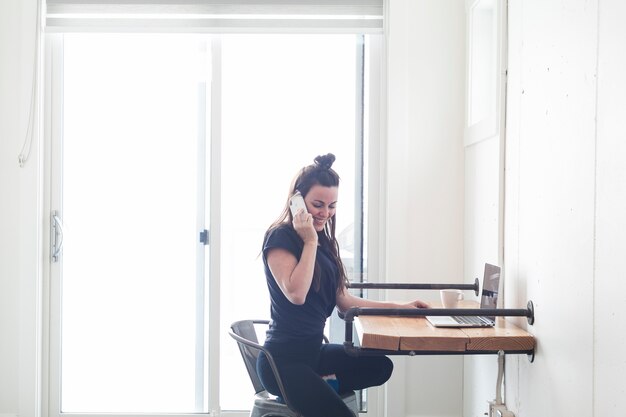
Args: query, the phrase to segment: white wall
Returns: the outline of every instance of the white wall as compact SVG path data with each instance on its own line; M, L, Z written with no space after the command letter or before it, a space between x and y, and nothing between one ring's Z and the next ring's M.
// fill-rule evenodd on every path
M388 2L388 43L387 180L387 280L393 282L463 282L463 148L465 57L465 6L463 0L393 0ZM394 374L387 386L387 416L459 416L462 411L462 357L419 356L415 357L396 357ZM438 292L416 292L403 295L407 298L437 299ZM397 298L397 292L388 292L387 298Z
M624 144L626 129L624 96L626 92L625 3L616 0L572 1L514 0L509 5L510 28L507 147L505 258L507 291L506 300L509 305L520 305L530 298L535 304L536 324L528 328L536 336L538 344L535 362L531 363L524 357L507 357L506 400L518 417L549 415L578 417L624 415L623 395L626 391L623 329L626 283L623 279L626 269L623 253L625 247L626 169L626 148Z
M588 303L593 303L594 343L593 368L594 393L593 405L594 417L625 414L624 395L626 391L626 360L624 356L626 342L617 329L623 328L626 321L626 284L623 279L626 275L626 258L623 254L626 247L626 164L626 78L626 51L624 44L626 29L623 24L626 19L626 2L615 0L609 1L601 0L599 4L597 114L596 157L595 246L594 296Z
M23 168L19 168L18 157L26 137L35 54L36 1L6 0L0 3L0 136L0 199L2 203L0 225L0 415L37 416L39 411L39 389L41 377L38 373L38 364L41 359L41 335L39 331L41 319L40 296L41 277L39 273L40 239L38 235L39 173L39 155L37 143L33 143L32 151Z
M19 214L19 172L17 168L17 155L19 151L19 142L17 138L19 130L18 119L20 114L15 102L18 96L19 66L9 64L19 60L19 50L17 42L11 42L17 32L18 0L7 2L0 2L0 198L2 202L0 220L0 414L18 413L18 388L17 384L19 371L18 362L19 357L18 330L16 324L19 319L19 282L18 278L19 268L19 254L18 245L19 237L17 221Z
M24 4L18 0L0 1L0 201L2 201L0 219L0 415L33 415L36 406L37 380L35 369L37 351L34 335L36 331L35 319L36 297L32 287L36 282L36 237L32 233L36 228L36 198L37 190L33 175L37 173L37 149L33 152L26 166L20 170L18 163L18 156L25 138L34 54L33 42L35 21L33 4Z

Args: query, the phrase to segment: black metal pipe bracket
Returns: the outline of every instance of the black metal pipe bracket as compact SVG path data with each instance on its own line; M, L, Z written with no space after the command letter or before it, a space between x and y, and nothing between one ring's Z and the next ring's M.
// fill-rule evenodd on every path
M353 289L393 289L426 290L459 289L457 290L473 290L477 297L479 293L479 282L478 278L475 278L474 284L444 284L422 283L379 283L357 282L351 282L348 284L348 288Z
M527 317L529 324L534 324L534 310L532 301L529 301L526 309L507 309L501 308L490 309L482 308L459 308L455 309L439 308L413 308L407 309L385 308L353 307L344 312L343 317L346 322L352 322L355 316L371 315L416 317L423 316L448 316L452 315L459 316L495 316L510 317L514 316L519 317Z

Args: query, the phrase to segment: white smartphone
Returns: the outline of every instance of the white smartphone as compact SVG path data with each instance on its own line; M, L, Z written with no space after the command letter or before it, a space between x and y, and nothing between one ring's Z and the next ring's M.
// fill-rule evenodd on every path
M302 196L300 192L296 192L290 199L290 209L293 217L294 216L295 216L297 212L301 209L302 209L306 212L307 212L306 205Z

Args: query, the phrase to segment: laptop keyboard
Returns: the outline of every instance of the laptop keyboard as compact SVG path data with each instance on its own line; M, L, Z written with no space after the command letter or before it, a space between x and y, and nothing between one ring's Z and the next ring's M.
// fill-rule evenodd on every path
M452 316L454 320L455 320L459 323L464 324L469 324L483 326L488 326L492 324L491 322L479 316Z

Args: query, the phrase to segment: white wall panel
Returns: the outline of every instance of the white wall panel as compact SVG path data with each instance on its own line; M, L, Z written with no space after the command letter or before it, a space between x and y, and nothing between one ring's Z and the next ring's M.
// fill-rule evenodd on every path
M505 305L523 305L528 299L525 280L520 278L519 273L519 180L520 165L519 156L519 144L521 132L521 50L523 45L522 38L522 2L510 2L508 9L508 65L507 88L507 113L505 137L506 142L505 151L505 211L504 238L505 242L504 253L506 277L504 283L504 299ZM505 401L510 409L524 412L519 400L519 371L529 360L525 357L516 355L505 357L505 388L504 393ZM509 318L524 329L528 327L523 319Z
M536 335L538 343L534 364L520 358L509 362L507 373L507 400L519 417L545 415L590 416L592 411L593 339L593 322L592 305L594 262L595 123L597 22L596 7L593 2L512 1L510 11L511 28L509 102L507 141L507 167L510 160L513 172L507 174L507 213L511 213L505 239L507 299L520 301L522 293L535 304L536 324L528 329Z
M406 224L409 214L408 203L409 199L407 174L409 164L408 141L408 94L407 87L409 75L407 61L409 47L406 35L409 28L406 0L390 0L388 6L387 23L388 27L387 38L387 97L388 97L386 142L387 158L385 164L387 175L387 182L383 186L387 191L386 214L386 277L382 277L390 282L405 281L409 271L408 238ZM386 404L388 415L404 416L407 412L404 399L406 394L407 360L413 358L393 357L394 373L386 385ZM397 298L402 295L388 291L388 296Z
M19 407L19 393L18 389L19 373L19 326L20 276L19 251L20 231L18 221L20 206L20 173L18 165L18 155L21 145L20 135L23 131L20 127L19 89L20 69L18 64L20 57L19 45L15 40L15 34L19 32L18 26L20 13L18 0L0 1L0 160L0 198L2 202L0 210L0 414L17 414Z
M496 136L482 141L470 146L465 149L465 254L465 281L472 284L476 276L482 282L485 261L496 265L500 265L499 254L500 188L500 137Z
M387 157L387 280L395 282L463 282L463 136L465 33L465 9L463 0L446 1L432 0L391 0L388 4L388 108ZM396 357L394 374L387 387L388 416L458 416L462 411L462 359L458 357ZM408 299L420 298L430 300L438 299L438 292L388 292L386 297Z
M594 416L624 415L626 407L624 403L626 364L624 354L626 346L622 333L626 319L626 259L624 252L626 245L626 116L626 78L626 56L625 39L626 3L618 0L601 0L599 4L598 94L596 233L596 255L595 292L593 300L594 310L594 338L595 342L594 363Z
M462 140L464 118L465 70L465 9L463 0L442 2L438 0L409 1L410 30L407 34L409 43L407 66L409 74L407 87L409 112L408 125L409 145L408 149L409 161L408 169L409 229L413 235L409 242L409 255L412 270L416 272L418 279L430 273L429 279L441 282L462 280L463 270L462 260L463 244L458 239L463 233L463 202L464 150ZM433 292L434 297L438 299L438 294Z

